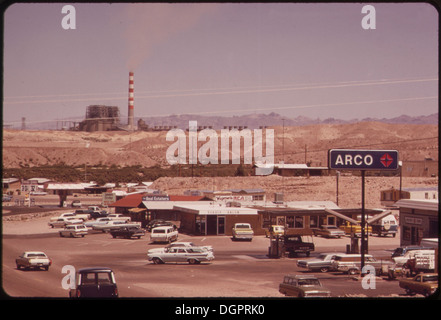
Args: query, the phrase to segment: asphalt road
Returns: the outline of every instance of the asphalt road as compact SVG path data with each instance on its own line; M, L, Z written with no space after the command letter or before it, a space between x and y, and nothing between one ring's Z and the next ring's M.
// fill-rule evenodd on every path
M215 261L198 265L178 264L170 264L156 265L148 261L146 255L148 249L165 245L150 243L148 233L142 239L114 239L108 234L91 232L83 238L60 238L57 233L26 235L4 235L2 250L2 283L5 294L10 297L67 297L68 293L61 285L62 280L66 275L61 272L64 265L71 265L78 269L84 267L101 266L110 267L115 271L120 298L194 298L219 297L266 298L287 299L278 292L278 287L285 274L313 274L320 278L323 285L331 290L332 297L406 297L403 289L399 288L398 281L390 281L380 277L375 277L375 289L363 289L361 278L333 272L325 273L311 273L297 267L295 261L306 257L273 259L267 257L269 240L263 236L256 236L252 242L233 241L227 236L216 236L204 237L181 234L179 241L192 241L197 244L214 246ZM40 250L46 252L53 262L49 271L25 271L16 269L15 258L25 250ZM315 238L316 250L310 259L322 252L344 252L348 239L331 239ZM375 256L388 257L396 246L396 240L391 238L383 238L381 242L370 241L377 244L372 246L369 253Z

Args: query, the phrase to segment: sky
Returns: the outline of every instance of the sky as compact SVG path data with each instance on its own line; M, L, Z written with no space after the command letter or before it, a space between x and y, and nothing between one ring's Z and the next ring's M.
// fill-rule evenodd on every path
M163 4L159 3L117 4L73 3L75 17L62 8L69 3L24 3L10 5L4 12L3 99L3 123L19 125L23 116L27 123L84 118L87 106L99 104L118 106L122 117L127 116L129 71L134 71L135 115L147 121L149 117L184 114L221 115L225 116L274 112L290 118L301 116L324 119L332 117L345 120L370 117L389 118L406 114L412 116L427 115L438 112L438 11L428 3L372 3L374 10L361 12L366 3L240 3ZM68 14L76 29L63 29L62 21L66 21ZM367 22L372 29L364 29L362 21Z

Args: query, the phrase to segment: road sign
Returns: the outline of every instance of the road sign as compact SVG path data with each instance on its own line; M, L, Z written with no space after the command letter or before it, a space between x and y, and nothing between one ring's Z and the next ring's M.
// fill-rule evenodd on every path
M398 151L394 150L364 150L332 149L328 151L328 164L330 169L343 170L394 170L398 169Z

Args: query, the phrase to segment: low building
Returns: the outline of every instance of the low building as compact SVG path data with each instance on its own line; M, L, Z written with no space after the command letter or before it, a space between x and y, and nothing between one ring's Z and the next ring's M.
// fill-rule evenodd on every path
M384 206L391 206L396 202L401 199L415 199L434 200L438 200L438 187L427 187L405 188L401 188L401 197L400 194L400 189L391 188L386 190L381 190L381 204Z
M252 208L232 207L228 207L222 204L215 202L211 202L207 204L182 204L174 206L174 210L179 213L181 231L201 235L231 235L234 224L243 222L250 223L254 231L260 230L261 221L257 210Z
M3 178L2 181L2 190L3 194L17 194L20 192L21 188L21 182L19 179L15 178Z
M412 199L401 199L394 205L399 208L400 234L400 246L413 245L419 245L422 238L439 238L439 211L438 206L439 202L438 199L434 200Z

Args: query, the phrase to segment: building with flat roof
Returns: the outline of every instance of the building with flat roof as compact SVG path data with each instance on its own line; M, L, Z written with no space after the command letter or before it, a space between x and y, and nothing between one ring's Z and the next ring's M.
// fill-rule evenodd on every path
M399 208L400 236L400 246L413 245L419 245L423 238L439 238L439 203L438 199L427 200L425 199L403 199L396 202L395 206Z

